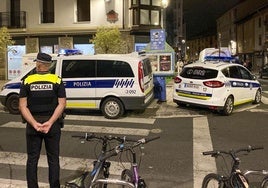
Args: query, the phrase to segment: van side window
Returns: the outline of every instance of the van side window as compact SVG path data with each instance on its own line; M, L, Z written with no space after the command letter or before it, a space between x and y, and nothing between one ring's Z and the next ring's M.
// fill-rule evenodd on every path
M144 72L144 76L147 76L152 73L152 69L150 60L148 59L144 59L143 62Z
M127 62L110 60L97 60L97 77L134 77L133 71L132 70L130 66Z
M80 78L91 77L95 77L95 60L63 60L62 65L62 78Z

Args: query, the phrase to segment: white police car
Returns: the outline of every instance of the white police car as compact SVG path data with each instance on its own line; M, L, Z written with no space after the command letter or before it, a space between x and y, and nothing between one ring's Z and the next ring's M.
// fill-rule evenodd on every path
M178 76L174 78L173 101L179 105L186 104L195 105L208 108L214 110L218 111L225 115L229 115L232 113L234 106L248 102L259 103L261 102L261 95L262 91L260 83L256 79L246 68L239 64L230 63L218 61L205 61L203 62L198 62L191 64L185 66L182 71Z
M135 54L101 54L99 55L74 55L54 57L53 56L54 62L51 67L51 73L55 73L61 77L65 85L67 98L67 109L90 109L101 110L103 114L106 118L115 119L123 115L126 110L136 110L146 108L154 98L153 91L153 78L151 64L149 59L147 56ZM23 74L19 77L5 84L0 94L0 102L12 113L18 113L18 97L21 80L29 74L34 73L34 68ZM75 52L71 51L71 55Z

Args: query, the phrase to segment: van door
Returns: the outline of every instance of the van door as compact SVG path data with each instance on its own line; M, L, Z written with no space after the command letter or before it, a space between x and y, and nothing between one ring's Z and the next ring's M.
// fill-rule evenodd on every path
M95 94L96 90L95 85L95 61L93 60L82 60L70 59L68 60L63 60L62 63L62 67L61 76L65 85L67 98L67 103L66 107L68 108L75 109L96 109L96 105Z
M108 96L114 96L122 98L123 97L129 97L130 95L135 96L133 85L135 81L133 80L135 79L134 74L129 63L125 62L126 61L114 60L100 59L98 60L97 61L97 71L96 86L97 88L96 93L96 97L100 98L97 102L97 105L100 105L101 100L105 97Z

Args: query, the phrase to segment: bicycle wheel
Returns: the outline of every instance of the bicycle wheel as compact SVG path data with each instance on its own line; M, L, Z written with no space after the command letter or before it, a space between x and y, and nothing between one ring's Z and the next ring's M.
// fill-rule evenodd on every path
M221 179L220 175L213 173L209 173L211 174L207 174L204 178L202 184L202 188L223 188L224 186L224 184Z
M134 182L133 176L133 172L132 171L128 169L124 169L121 174L121 180L122 180L132 183ZM124 188L127 187L123 185L122 187Z
M264 178L261 183L261 188L268 188L268 176L264 177Z

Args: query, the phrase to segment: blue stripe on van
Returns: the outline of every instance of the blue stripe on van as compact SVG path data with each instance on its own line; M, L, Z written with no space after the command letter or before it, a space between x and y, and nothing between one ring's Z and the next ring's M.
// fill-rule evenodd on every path
M21 83L22 82L18 82L14 83L10 83L5 85L5 88L8 89L20 89Z
M134 84L134 79L105 79L103 80L84 80L68 81L64 81L65 84L65 88L132 88Z

